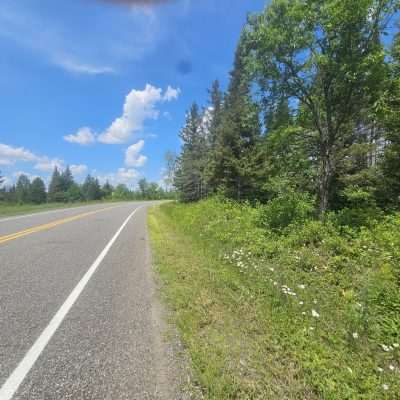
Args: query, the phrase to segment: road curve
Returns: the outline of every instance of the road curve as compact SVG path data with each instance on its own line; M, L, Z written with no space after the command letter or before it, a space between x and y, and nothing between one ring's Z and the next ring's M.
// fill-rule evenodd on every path
M0 220L0 400L19 399L33 400L40 399L177 399L178 395L169 365L169 351L162 338L149 263L146 223L146 209L150 203L123 203L89 206Z

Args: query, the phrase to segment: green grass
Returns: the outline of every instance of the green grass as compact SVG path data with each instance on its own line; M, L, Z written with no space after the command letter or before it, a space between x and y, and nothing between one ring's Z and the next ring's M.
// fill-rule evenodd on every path
M84 202L80 203L49 203L37 205L31 204L10 204L0 203L0 217L16 216L44 211L68 208L78 207L93 204L98 204L99 202Z
M266 206L252 207L213 199L192 205L167 204L151 209L149 223L155 264L163 283L163 292L191 359L198 385L208 399L399 399L399 348L393 345L400 342L400 216L390 216L357 231L337 225L333 217L325 223L310 219L291 225L279 232L268 228Z

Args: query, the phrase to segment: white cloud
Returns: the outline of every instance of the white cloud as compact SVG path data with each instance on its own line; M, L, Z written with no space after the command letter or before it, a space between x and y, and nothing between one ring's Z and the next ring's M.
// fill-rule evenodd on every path
M137 182L138 178L141 176L139 172L134 169L123 168L119 168L116 172L104 174L100 174L93 170L93 175L97 177L102 185L103 184L108 181L112 185L124 184L131 188L133 188Z
M125 165L129 167L142 167L147 161L147 157L143 155L139 154L143 148L145 143L144 140L140 140L140 141L130 146L126 149L125 156Z
M78 165L71 165L70 168L71 173L75 176L78 175L78 176L87 173L88 169L88 168L86 165L82 164Z
M37 156L30 151L22 147L14 147L4 144L0 143L0 157L2 165L11 165L19 161L28 162L32 162L39 161L40 157Z
M179 94L179 89L174 89L169 86L163 96L162 89L147 84L144 90L132 90L126 97L122 116L116 119L107 130L98 136L98 140L103 143L110 144L120 144L128 142L133 134L140 132L143 128L145 121L149 119L157 119L159 116L159 112L156 108L156 104L161 102L170 101L177 98Z
M111 67L106 66L102 66L87 64L75 60L69 56L64 56L60 57L55 57L53 60L54 64L58 65L68 71L74 73L94 75L99 75L106 74L115 73L115 69Z
M96 138L95 135L89 127L82 127L75 133L77 134L72 134L64 136L64 140L65 140L71 143L76 143L82 145L89 145L95 142Z
M63 160L57 159L49 159L45 156L42 160L34 165L34 169L44 172L52 172L56 166L59 169L63 169L65 164Z
M172 86L168 86L163 98L166 101L170 101L175 100L179 97L180 93L181 92L179 88L176 89L171 87Z

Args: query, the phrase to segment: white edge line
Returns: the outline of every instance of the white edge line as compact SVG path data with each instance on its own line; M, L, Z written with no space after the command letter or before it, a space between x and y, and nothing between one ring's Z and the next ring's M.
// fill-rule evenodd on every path
M0 389L0 400L11 400L14 395L25 378L57 330L70 310L73 306L97 269L127 224L137 211L144 206L138 206L128 217L103 250L76 286L38 338L12 373Z

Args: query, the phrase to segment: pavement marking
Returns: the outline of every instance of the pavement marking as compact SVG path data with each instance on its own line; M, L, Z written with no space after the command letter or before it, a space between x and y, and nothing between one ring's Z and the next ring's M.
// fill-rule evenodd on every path
M40 225L21 231L10 234L4 236L0 236L0 244L13 240L35 233L51 229L55 227L63 224L81 219L104 211L112 209L119 206L114 206L112 207L102 208L102 209L84 213L69 217L58 220L53 221L49 223Z
M25 378L63 321L66 316L77 300L94 274L125 227L137 211L144 206L140 206L133 211L124 222L85 274L76 286L60 308L18 365L0 389L0 400L11 400L14 395Z

